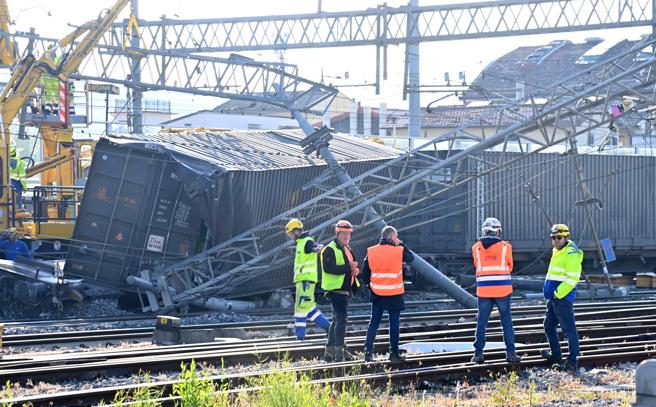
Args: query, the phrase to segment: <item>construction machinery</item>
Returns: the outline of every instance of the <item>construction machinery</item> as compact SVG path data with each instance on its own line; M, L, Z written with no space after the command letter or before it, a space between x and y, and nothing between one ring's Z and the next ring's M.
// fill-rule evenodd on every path
M75 151L70 124L70 77L77 71L85 57L94 50L95 46L129 1L119 0L96 19L86 22L58 42L57 46L50 46L38 59L29 51L17 62L6 87L0 96L0 111L2 115L2 141L0 145L0 171L2 175L2 186L0 190L0 230L16 225L24 232L36 237L55 237L66 238L71 236L73 225L66 215L54 217L60 221L41 223L36 219L28 221L32 215L17 207L9 170L10 158L9 149L12 142L11 124L29 100L34 98L34 90L40 85L43 89L44 102L33 104L22 116L22 122L39 126L43 149L44 161L30 167L27 172L28 177L40 174L44 187L37 188L35 212L45 214L40 218L46 218L50 210L48 200L54 196L61 207L61 202L76 204L79 200L80 189L74 187L77 162L74 158ZM10 41L0 43L0 55L4 63L12 63L13 48ZM0 3L0 29L6 29L8 14L6 2ZM65 186L65 189L56 189L57 186ZM69 210L64 205L64 214Z

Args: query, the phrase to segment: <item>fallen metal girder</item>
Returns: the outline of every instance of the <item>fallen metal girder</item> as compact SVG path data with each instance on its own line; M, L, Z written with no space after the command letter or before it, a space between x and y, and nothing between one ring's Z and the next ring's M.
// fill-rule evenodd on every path
M342 12L326 12L290 15L210 19L179 20L163 18L157 21L140 21L141 37L144 47L153 50L177 49L187 52L226 52L371 45L382 46L419 42L550 33L652 25L652 2L648 0L556 0L503 0L494 1L413 7L406 6L398 7L379 6L365 10ZM122 35L129 25L127 21L114 24L114 29ZM120 45L122 36L111 42L107 36L104 45Z
M613 119L607 109L630 90L640 90L644 95L654 91L655 77L654 39L641 43L632 50L597 64L550 87L551 99L544 104L533 104L532 113L515 124L497 127L492 134L470 147L463 147L462 142L471 144L472 130L480 126L480 120L476 120L435 139L399 157L329 190L302 204L211 249L165 269L164 273L169 278L182 270L201 270L209 261L218 276L208 280L196 280L196 285L174 295L173 302L180 304L217 293L232 294L247 291L248 284L258 282L265 278L277 278L283 267L289 268L289 257L284 254L291 246L282 232L285 222L292 217L301 218L309 227L309 231L321 240L330 235L331 228L340 218L348 218L355 226L354 239L362 239L358 232L366 229L381 219L389 220L434 196L448 191L457 186L502 168L525 157L609 123ZM536 150L512 155L500 154L498 161L494 161L481 157L487 150L494 149L505 153L527 141L540 146ZM226 254L236 247L242 247L243 252L253 251L257 247L257 254L235 268L228 264ZM515 104L502 108L498 114L515 115L519 107ZM653 99L637 101L637 108L656 104ZM635 57L646 51L652 56L647 61ZM253 266L267 264L268 270L255 271ZM378 213L372 217L367 212L373 205ZM352 197L346 201L335 200L344 196ZM361 194L351 193L354 187L360 190ZM575 82L577 86L561 86ZM468 165L471 160L475 165Z
M337 94L337 89L297 76L297 66L288 64L261 62L236 55L225 58L190 54L178 51L161 51L127 47L98 45L94 51L86 58L76 74L70 75L71 79L110 83L136 88L146 91L162 90L266 103L286 108L287 103L292 102L303 112L310 111L322 112ZM0 36L6 36L21 43L32 41L34 48L33 54L40 54L57 40L44 38L31 33L17 33L9 35L5 33ZM138 53L141 74L138 80L130 76L133 62L126 56ZM116 36L115 32L106 35Z

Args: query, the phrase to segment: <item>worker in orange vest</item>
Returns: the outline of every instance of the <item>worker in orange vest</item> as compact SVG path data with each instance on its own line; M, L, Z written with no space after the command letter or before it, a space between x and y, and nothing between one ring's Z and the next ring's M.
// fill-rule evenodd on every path
M471 361L479 364L484 362L483 352L486 340L485 335L488 322L492 310L495 304L499 310L504 341L506 348L506 361L513 364L521 363L521 358L516 353L515 348L510 299L512 292L511 272L513 268L512 247L509 242L501 240L500 236L502 230L500 221L492 217L484 220L482 227L483 235L472 248L472 252L476 273L476 279L478 303L478 310L476 332L474 345L475 353Z
M371 291L371 316L365 342L364 360L368 362L373 360L373 345L384 311L387 310L389 318L389 339L390 343L389 358L390 362L399 362L405 360L399 353L400 321L400 313L404 308L404 285L402 269L402 262L410 263L413 259L413 255L398 237L398 231L393 226L387 226L382 229L379 244L368 248L362 271L364 282L368 284Z

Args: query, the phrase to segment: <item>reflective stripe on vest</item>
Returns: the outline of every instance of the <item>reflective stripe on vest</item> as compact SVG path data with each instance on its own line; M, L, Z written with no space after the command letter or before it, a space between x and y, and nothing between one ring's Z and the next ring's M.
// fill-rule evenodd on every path
M509 256L513 256L509 252L510 244L504 241L490 246L486 249L479 240L472 248L472 252L476 269L477 296L485 298L500 298L512 294L512 283L510 274L512 271L508 264Z
M294 263L294 283L301 281L310 281L316 283L318 280L318 276L317 253L313 251L312 253L305 253L305 246L308 241L313 241L312 236L307 236L296 241L296 247Z
M337 275L328 273L324 271L323 264L323 256L325 251L329 246L333 251L335 256L336 266L342 266L346 264L343 252L339 248L333 239L321 252L321 267L322 271L321 288L326 291L339 290L343 285L344 279L344 275Z
M371 271L370 286L373 292L380 296L390 296L404 294L404 287L402 269L403 247L399 246L383 245L378 245L367 248L367 259L369 267Z

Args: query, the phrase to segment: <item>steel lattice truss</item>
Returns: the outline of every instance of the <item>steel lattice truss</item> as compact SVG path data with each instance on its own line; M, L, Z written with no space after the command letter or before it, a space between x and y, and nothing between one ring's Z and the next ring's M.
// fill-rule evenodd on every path
M165 50L172 49L189 52L211 52L368 45L382 46L401 43L546 33L626 27L652 24L652 0L506 0L436 6L394 8L383 6L363 11L218 19L175 20L163 19L159 21L141 22L143 47L152 50ZM120 44L115 37L108 36L104 45L115 46ZM125 30L127 26L126 22L113 25L118 31ZM418 36L412 35L416 23Z
M367 218L367 208L372 208L387 221L457 186L500 169L531 154L608 124L614 118L608 115L609 106L628 96L638 101L636 109L655 105L654 41L650 40L623 54L595 65L550 87L551 98L544 104L532 103L532 114L520 116L518 105L506 106L492 116L484 117L437 138L414 150L353 179L353 183L346 183L329 189L312 199L207 251L165 269L159 277L160 291L176 287L177 294L172 296L173 303L179 305L213 296L248 291L248 285L262 284L264 280L280 281L291 281L289 246L282 232L285 222L292 217L297 217L309 224L309 231L321 240L327 236L337 219L346 218L353 221L356 233L379 219ZM518 154L496 154L493 162L482 154L490 149L505 152L527 143L538 145L536 149ZM473 147L459 150L459 141L477 141ZM509 116L516 124L504 127L500 125ZM436 152L447 150L446 158L439 159ZM362 191L362 195L353 195L353 185ZM647 53L653 57L646 61L641 53Z
M236 55L226 58L220 58L174 51L162 51L99 45L84 61L77 74L71 75L72 79L98 81L139 88L144 91L153 90L163 90L267 103L286 108L290 102L300 111L307 111L324 101L330 101L337 93L337 89L299 77L296 65L260 62ZM58 41L27 33L17 33L8 36L24 50L30 49L30 42L33 54L39 54ZM131 79L132 62L127 55L139 55L141 73L139 81ZM105 35L118 38L118 33L114 31Z

